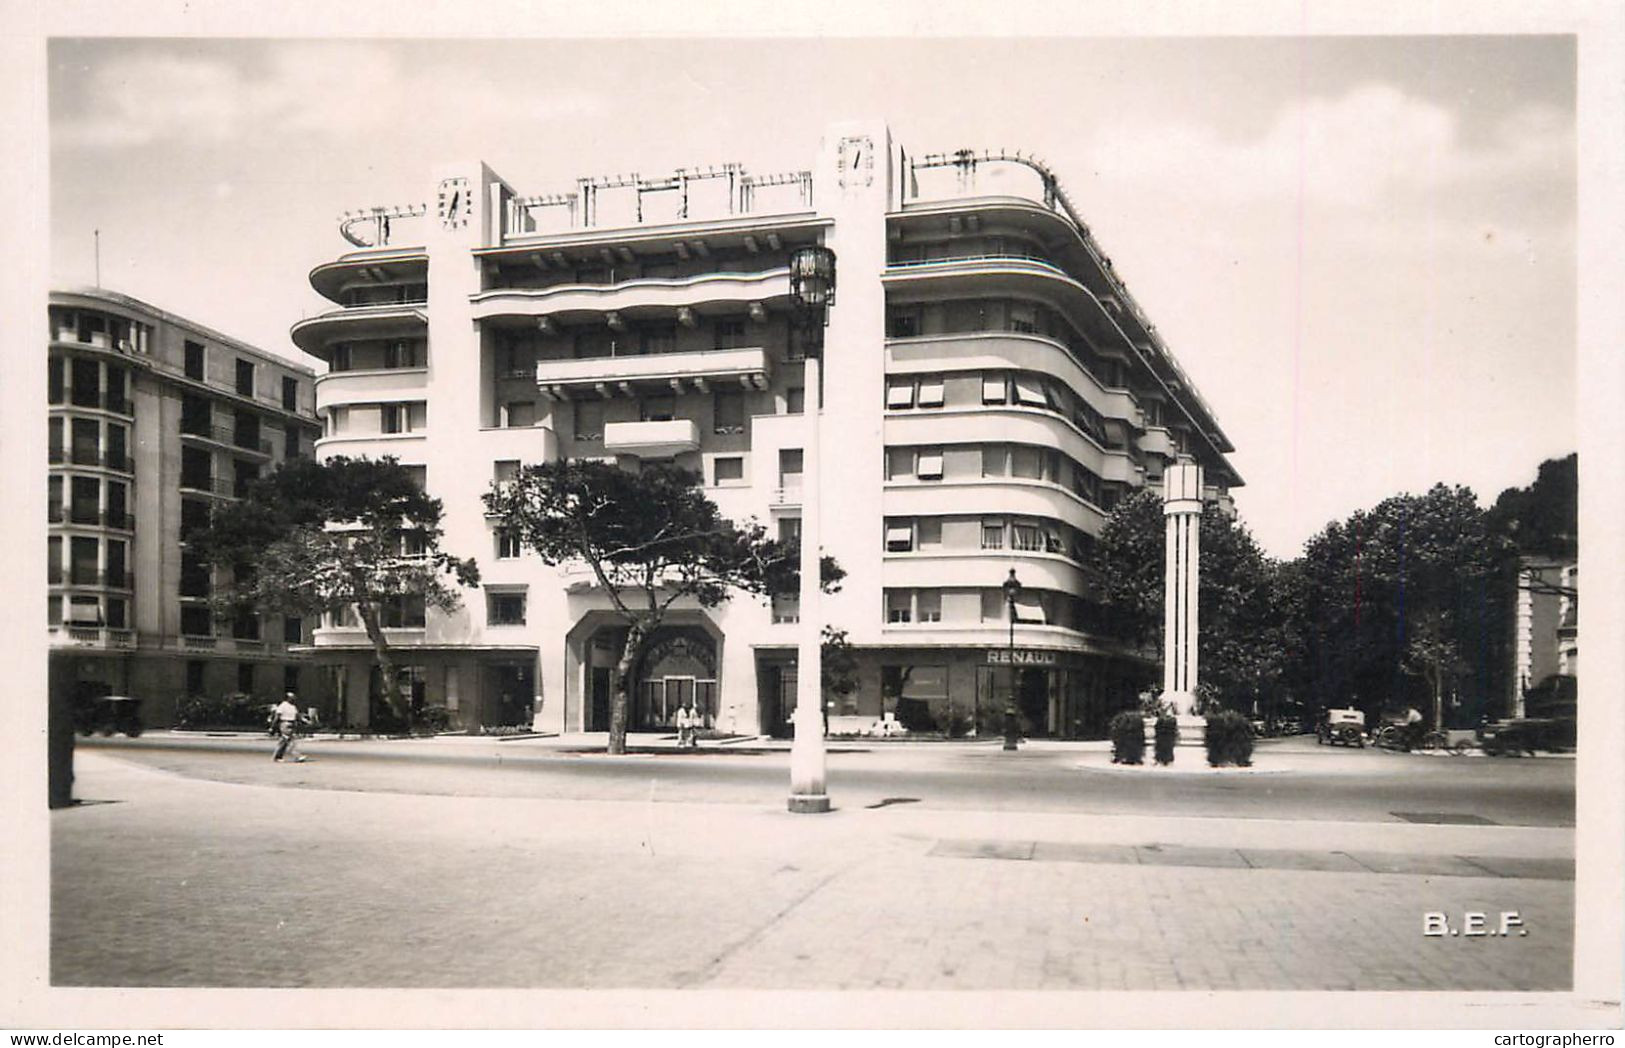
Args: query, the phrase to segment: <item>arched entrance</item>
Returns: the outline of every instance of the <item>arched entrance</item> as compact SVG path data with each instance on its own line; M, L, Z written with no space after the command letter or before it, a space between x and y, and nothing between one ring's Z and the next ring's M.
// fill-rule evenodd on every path
M703 628L683 626L663 628L656 632L635 675L636 684L629 719L630 730L664 730L671 727L678 709L690 705L700 712L704 726L712 726L716 714L717 664L715 642Z

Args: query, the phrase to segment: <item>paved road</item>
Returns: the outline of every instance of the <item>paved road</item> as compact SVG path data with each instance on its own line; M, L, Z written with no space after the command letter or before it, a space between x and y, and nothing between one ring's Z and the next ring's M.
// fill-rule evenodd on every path
M1016 754L1003 753L997 743L837 745L829 758L829 790L835 803L849 808L902 802L931 808L1119 814L1140 813L1242 818L1395 822L1401 812L1417 817L1513 826L1574 826L1575 765L1573 760L1453 757L1320 747L1307 737L1261 742L1252 774L1201 774L1200 750L1182 748L1173 771L1113 769L1100 746L1031 742ZM647 800L780 806L788 789L788 753L717 748L688 752L665 749L614 759L588 750L584 743L556 740L497 742L473 739L316 741L305 745L312 762L296 766L272 764L269 739L150 735L138 739L84 740L84 749L107 749L147 766L223 782L421 794L590 800Z
M272 765L263 746L186 754L152 741L80 751L78 793L85 805L52 813L52 979L59 986L760 988L761 989L1312 989L1562 990L1571 984L1573 833L1548 827L1096 814L1044 809L1038 789L998 790L995 804L951 809L932 799L868 809L853 803L828 816L790 815L776 789L737 783L730 803L648 802L648 782L704 765L714 773L758 758L636 759L614 762L552 755L583 767L644 768L573 775L549 770L547 762L362 757L310 747L321 759L304 765ZM1018 760L993 764L981 781L1027 783L1026 765L1109 794L1133 774L1076 766L1087 755L1035 746ZM496 794L452 797L451 784L591 783L612 793L644 783L641 802ZM1523 924L1512 936L1423 936L1423 914L1517 911ZM874 760L908 782L946 783L935 762L975 769L998 754L890 751ZM372 776L415 778L416 790L313 788ZM1203 777L1286 796L1282 776ZM194 759L216 771L201 779L149 767ZM836 759L836 771L858 782L862 754ZM1526 761L1509 774L1562 777ZM738 803L739 796L770 792L772 804Z

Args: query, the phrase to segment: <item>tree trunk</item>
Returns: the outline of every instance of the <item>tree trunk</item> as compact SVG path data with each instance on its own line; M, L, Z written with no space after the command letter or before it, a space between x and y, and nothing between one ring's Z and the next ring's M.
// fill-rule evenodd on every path
M379 669L386 703L405 726L406 733L410 736L412 729L412 714L409 703L402 703L398 680L386 637L379 625L375 608L365 602L357 602L356 607L375 652L375 659Z
M643 645L653 628L639 619L633 619L629 626L621 655L616 667L616 677L611 695L610 723L607 753L614 755L624 754L626 750L627 723L632 689L635 684L633 672L642 653Z

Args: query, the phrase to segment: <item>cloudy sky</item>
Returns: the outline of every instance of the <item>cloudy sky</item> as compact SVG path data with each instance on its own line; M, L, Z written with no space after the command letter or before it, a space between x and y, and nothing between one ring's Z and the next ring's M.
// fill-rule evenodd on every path
M345 250L334 220L347 208L427 201L430 167L442 160L479 156L524 194L562 190L580 176L733 161L759 172L806 168L826 122L878 114L911 153L986 147L1022 148L1048 161L1230 436L1246 486L1236 493L1244 520L1271 553L1289 557L1323 524L1393 493L1442 482L1469 484L1486 503L1505 486L1530 482L1540 460L1575 450L1575 52L1568 37L887 40L881 39L472 41L52 40L49 51L53 284L93 282L93 230L101 230L101 283L292 357L288 325L323 306L304 278L311 267Z

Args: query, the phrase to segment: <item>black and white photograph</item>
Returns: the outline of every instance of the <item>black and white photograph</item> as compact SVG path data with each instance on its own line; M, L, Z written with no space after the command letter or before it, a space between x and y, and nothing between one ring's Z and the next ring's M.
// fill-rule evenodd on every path
M1619 128L1591 129L1586 87L1620 53L1619 15L1538 3L1519 21L1361 18L1356 5L1301 3L1284 18L1092 23L1090 6L914 8L914 18L759 29L715 11L568 22L501 5L398 21L205 14L29 17L41 30L11 74L38 110L37 193L18 193L31 277L5 301L16 633L7 794L19 811L5 1025L21 1029L544 1028L1618 1028L1620 1020L1619 396L1616 257Z

